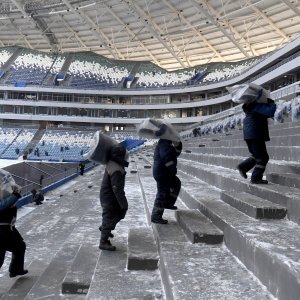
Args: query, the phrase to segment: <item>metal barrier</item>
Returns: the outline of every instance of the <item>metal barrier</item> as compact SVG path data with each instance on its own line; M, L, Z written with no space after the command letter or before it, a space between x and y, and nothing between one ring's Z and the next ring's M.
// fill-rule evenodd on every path
M73 175L79 175L80 172L78 163L69 163L31 162L33 161L27 162L23 162L5 167L4 169L10 172L15 180L17 184L21 186L21 193L23 197L30 194L32 189L40 190L46 187L69 177ZM87 170L95 166L97 164L93 162L86 162L85 167Z

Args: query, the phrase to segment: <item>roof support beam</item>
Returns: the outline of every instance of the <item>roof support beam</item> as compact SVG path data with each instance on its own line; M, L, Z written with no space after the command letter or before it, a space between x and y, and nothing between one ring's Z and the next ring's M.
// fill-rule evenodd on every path
M245 33L241 35L226 19L223 19L221 22L227 26L231 32L233 32L237 40L238 37L238 41L236 41L240 44L242 43L247 44L250 50L254 56L257 55L255 52L248 39L245 39L244 36L247 35L247 37L250 30L257 22L259 18L258 16L255 21L248 27ZM221 18L220 13L219 13L208 3L206 3L207 6L210 11L220 20Z
M87 48L88 48L80 38L78 35L70 26L66 21L63 16L64 15L59 15L60 18L68 30L74 35L77 40L81 45L82 47Z
M185 65L174 51L161 37L157 32L161 32L160 28L153 22L151 21L151 17L147 14L131 0L125 0L127 1L122 1L126 4L133 10L133 12L139 16L141 21L147 28L151 34L157 38L160 42L169 52L182 67L185 68ZM151 24L152 26L149 25Z
M41 22L39 22L31 17L23 8L20 3L16 0L10 0L17 8L22 14L24 18L28 20L32 23L34 24L35 28L37 28L41 33L41 34L50 46L56 48L56 44L53 44L54 41L55 40L48 37L47 32L44 32L44 28L41 28ZM17 29L19 31L20 33L20 29ZM16 26L14 27L16 28ZM53 34L52 32L51 34Z
M288 0L281 0L293 11L295 11L293 12L297 15L295 16L300 16L300 10L296 7L298 6L296 6Z
M119 16L117 16L113 10L106 4L104 4L106 8L111 14L127 31L133 38L137 38L140 46L144 49L144 50L151 58L157 65L160 65L158 61L149 50L143 43L143 42L139 40L137 36L129 27L129 26L122 21Z
M25 42L29 48L33 49L33 47L30 43L26 37L21 31L19 27L15 25L13 20L9 18L9 21L11 24L20 35L21 37Z
M224 35L225 36L239 49L241 53L243 53L245 57L250 58L250 56L240 45L233 37L234 36L226 31L213 17L204 6L201 2L201 4L195 0L190 0L198 10L200 12L209 20L209 22L219 29Z
M264 13L254 5L250 8L254 11L264 19L277 33L285 39L288 39L287 35L272 22L270 18L267 17L265 13ZM252 3L248 1L247 0L248 4L252 4Z
M169 1L165 0L162 1L172 10L177 13L180 17L192 30L205 44L207 46L212 50L215 55L213 56L218 56L224 63L225 61L225 60L221 55L208 41L199 31L195 29L193 25L186 19L182 13L183 12L178 11Z
M111 44L110 41L103 32L92 19L88 16L82 11L75 10L68 0L62 0L63 3L71 10L83 21L90 25L92 34L96 39L100 39L105 49L112 55L114 59L124 59L123 55L115 48L115 52L119 55L117 56L108 45Z

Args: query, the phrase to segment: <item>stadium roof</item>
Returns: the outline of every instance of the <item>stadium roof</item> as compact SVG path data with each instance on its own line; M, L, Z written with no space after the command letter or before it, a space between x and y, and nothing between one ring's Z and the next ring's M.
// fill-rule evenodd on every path
M7 46L16 45L48 52L53 51L69 52L76 51L92 51L112 59L150 61L168 70L190 67L211 62L240 60L267 53L281 47L300 33L300 5L299 0L81 0L1 0L0 7L0 46Z

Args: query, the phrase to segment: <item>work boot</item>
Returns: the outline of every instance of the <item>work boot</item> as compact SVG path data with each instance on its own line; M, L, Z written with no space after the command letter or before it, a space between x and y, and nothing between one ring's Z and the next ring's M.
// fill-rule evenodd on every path
M28 270L24 269L24 270L16 272L11 272L9 273L9 277L12 278L18 276L20 276L24 275L28 273Z
M268 184L268 180L260 179L255 180L251 179L251 183L254 184Z
M168 222L168 220L163 219L162 216L164 212L164 209L159 207L153 207L152 213L151 216L151 222L154 223L163 224L167 224Z
M240 174L243 178L247 179L247 176L246 171L245 171L239 166L237 166L237 168Z
M100 242L99 249L104 250L111 251L115 251L116 249L116 247L112 245L110 241L108 240L104 241L100 240Z
M169 205L171 206L165 206L165 209L176 210L178 209L178 207L174 205Z
M115 236L111 233L109 233L109 237L112 238ZM100 231L102 231L102 224L99 228Z

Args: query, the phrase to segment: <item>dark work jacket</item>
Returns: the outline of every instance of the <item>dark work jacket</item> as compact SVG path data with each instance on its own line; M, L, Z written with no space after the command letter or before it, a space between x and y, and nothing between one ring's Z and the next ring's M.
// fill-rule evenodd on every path
M124 189L125 187L125 179L126 173L123 167L116 163L111 161L110 160L107 164L104 175L102 181L100 192L100 200L102 205L114 206L116 200L121 209L128 209L128 204Z
M11 224L16 218L17 214L17 208L16 206L12 206L12 207L7 208L1 211L0 212L0 223L7 223Z
M17 207L14 205L18 199L15 195L11 195L6 198L7 199L0 200L1 201L3 205L1 206L0 215L0 223L8 223L10 224L15 221L17 214Z
M269 135L268 122L268 118L272 118L276 110L276 105L273 100L269 99L269 103L261 103L253 102L248 104L244 104L242 107L246 115L243 122L243 130L244 140L248 140L255 139L265 141L269 141L270 139Z
M173 145L172 141L163 139L160 139L158 142L154 152L153 174L154 178L156 178L168 176L175 176L177 172L177 158L180 154L182 150L182 143L180 142L177 147Z

